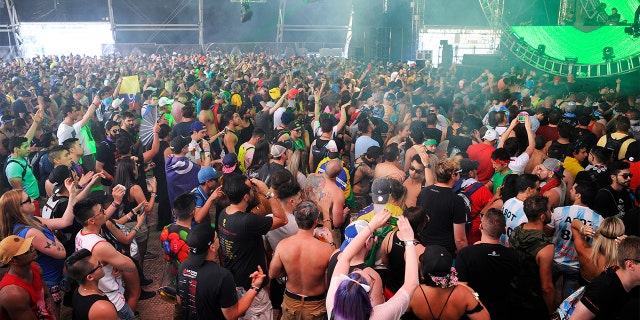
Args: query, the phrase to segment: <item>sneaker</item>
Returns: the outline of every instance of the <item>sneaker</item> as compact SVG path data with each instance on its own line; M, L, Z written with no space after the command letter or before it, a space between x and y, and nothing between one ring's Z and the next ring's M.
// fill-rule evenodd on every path
M146 291L142 290L140 295L139 300L146 300L152 298L156 295L156 292L154 291Z
M152 284L154 280L145 278L141 280L141 286L148 286Z
M145 261L149 260L153 260L157 258L158 256L158 255L148 251L148 252L145 253L144 258Z

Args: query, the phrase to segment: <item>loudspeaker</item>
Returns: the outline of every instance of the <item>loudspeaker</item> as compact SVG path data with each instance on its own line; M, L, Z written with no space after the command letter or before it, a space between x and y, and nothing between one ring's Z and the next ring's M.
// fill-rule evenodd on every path
M441 64L446 67L448 67L452 65L453 61L453 46L448 44L442 46L442 57Z

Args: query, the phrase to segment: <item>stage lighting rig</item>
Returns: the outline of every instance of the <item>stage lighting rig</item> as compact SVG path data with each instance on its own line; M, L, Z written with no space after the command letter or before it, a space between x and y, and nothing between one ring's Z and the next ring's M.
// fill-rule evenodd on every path
M249 3L245 2L242 2L241 5L241 22L243 23L248 21L251 20L253 13Z
M613 61L614 57L615 59L614 51L612 47L604 47L603 50L603 60L608 61Z

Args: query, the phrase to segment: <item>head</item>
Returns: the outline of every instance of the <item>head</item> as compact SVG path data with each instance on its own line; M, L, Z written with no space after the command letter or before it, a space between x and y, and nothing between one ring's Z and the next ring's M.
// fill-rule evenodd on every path
M629 270L636 271L636 269L640 267L640 238L636 236L629 236L621 241L618 250L618 265L624 270Z
M550 213L548 207L548 198L541 195L533 195L526 198L523 205L523 209L527 218L530 223L538 222L540 221L546 224L550 221Z
M138 176L138 167L137 163L130 158L123 158L117 162L114 177L112 183L112 187L114 187L118 184L121 184L127 188L129 188L134 185L136 180Z
M616 130L617 132L626 133L629 131L631 125L630 122L629 118L625 117L626 116L622 116L617 118L616 126Z
M80 108L76 107L73 105L66 105L62 107L61 112L64 115L65 119L72 120L70 121L75 121L81 117L80 112L81 114Z
M88 282L94 282L96 283L105 275L102 263L92 256L91 250L81 249L72 254L66 259L65 264L68 273L71 278L82 285Z
M68 167L71 166L72 159L71 159L69 150L63 146L57 145L59 146L54 146L50 148L47 155L50 161L53 163L54 167L59 165L63 165Z
M574 158L579 162L581 163L586 159L588 155L587 150L587 146L585 145L580 141L579 141L575 143L571 143L568 149L571 150L572 156Z
M325 169L325 174L328 178L333 179L335 179L340 173L342 169L342 164L341 160L337 159L332 159L327 162L327 165Z
M11 267L25 267L30 265L37 257L37 251L33 248L32 243L33 237L26 238L22 238L15 235L9 235L0 242L0 262Z
M496 240L500 239L501 235L505 233L506 225L506 220L504 215L500 209L494 208L490 208L485 214L481 216L481 222L480 229L483 235L491 239Z
M84 149L78 138L67 138L62 144L63 147L68 150L70 156L73 157L80 157L84 155Z
M371 287L366 278L360 273L355 272L348 275L344 276L336 291L334 302L333 314L329 318L336 320L364 320L369 319L372 309L369 293Z
M10 138L9 147L9 151L10 149L13 154L15 154L17 158L22 158L27 157L30 151L30 146L28 141L26 137L20 136L15 136Z
M611 216L604 219L600 224L593 238L592 245L592 252L591 259L598 268L607 268L614 265L618 265L618 254L619 254L616 242L617 238L625 233L625 227L623 221L619 218L615 216ZM597 262L599 256L605 256L605 266L599 266Z
M195 211L196 202L196 198L194 194L190 192L186 192L176 197L173 202L174 206L174 213L176 217L176 220L183 220L181 221L187 220L192 217Z
M102 226L107 220L102 205L93 199L89 198L78 201L73 208L74 215L77 221L84 227L91 226L94 228L98 228Z
M320 215L320 208L312 201L302 201L296 206L293 213L297 224L299 229L306 230L311 230L316 226L318 218Z
M436 286L444 288L451 286L451 281L454 275L455 269L452 268L453 264L453 257L444 247L437 245L429 245L425 250L423 254L419 257L420 263L420 282L429 286Z
M135 118L134 114L128 111L127 111L122 114L121 123L121 128L122 128L128 131L133 130L135 126Z
M225 176L223 184L223 191L231 203L235 205L242 203L247 203L247 212L254 207L258 205L258 200L256 195L257 191L255 187L251 183L251 181L245 176L235 172Z
M118 123L114 121L108 121L105 126L105 130L106 136L115 141L117 138L120 132L120 127Z
M570 191L570 198L572 202L578 200L582 203L588 206L592 203L592 201L595 197L597 191L595 187L590 182L586 181L576 181L573 185Z
M403 212L403 216L405 216L409 222L415 234L419 234L423 229L427 227L429 221L429 217L426 212L424 208L420 206L410 207Z
M5 192L0 198L0 212L3 212L0 216L0 236L5 237L13 234L13 227L15 224L34 225L33 221L30 217L34 214L35 209L34 205L29 196L25 192L20 189L15 189Z
M207 130L203 123L199 121L196 121L191 124L191 139L194 141L199 141L203 139L207 134Z
M559 160L552 158L547 158L539 165L537 165L535 169L536 175L540 181L549 181L555 177L559 177L561 168L561 164Z
M630 171L630 165L628 162L618 161L614 161L608 168L612 182L612 187L617 188L628 188L630 185L632 174Z
M437 163L436 170L436 179L438 183L449 183L453 182L454 183L459 180L461 171L460 166L458 162L452 159L445 159L441 160Z
M507 150L503 148L498 148L492 152L491 158L492 162L493 169L497 172L501 172L507 169L510 161L510 156Z
M539 190L540 182L538 176L532 174L528 174L524 173L526 174L519 175L516 181L516 187L518 194L526 195L527 197L538 194Z
M383 157L384 162L395 162L398 160L399 156L399 152L398 145L394 143L392 143L384 148Z
M424 173L425 167L423 164L419 155L414 155L414 156L411 161L409 169L409 177L413 179L420 180L424 178Z
M611 156L611 151L601 146L593 146L589 152L588 157L588 159L591 164L602 164L606 163Z

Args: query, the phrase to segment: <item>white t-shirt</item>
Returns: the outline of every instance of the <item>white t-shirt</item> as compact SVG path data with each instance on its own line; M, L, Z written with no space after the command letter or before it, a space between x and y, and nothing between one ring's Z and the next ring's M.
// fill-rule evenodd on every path
M528 154L524 151L522 154L517 157L512 157L510 162L508 166L512 170L514 174L520 174L524 173L524 170L530 158Z

